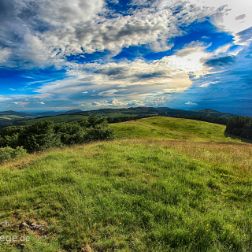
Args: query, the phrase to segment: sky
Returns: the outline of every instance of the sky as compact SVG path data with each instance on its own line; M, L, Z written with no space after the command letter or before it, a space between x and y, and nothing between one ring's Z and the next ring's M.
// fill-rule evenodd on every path
M194 110L211 109L238 114L252 116L252 0L101 0L0 0L0 110L33 111L59 111L75 109L87 110L105 108L117 108L143 106L166 107Z

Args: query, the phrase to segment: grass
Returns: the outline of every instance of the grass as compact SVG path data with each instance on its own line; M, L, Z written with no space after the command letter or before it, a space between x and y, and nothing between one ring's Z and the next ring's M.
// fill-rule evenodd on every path
M142 119L119 123L110 125L113 130L114 130L116 138L147 138L172 139L176 139L192 141L198 141L231 142L239 142L239 140L235 140L224 135L225 130L225 126L223 125L216 124L193 120L176 118L166 117L160 117L156 117L146 118Z
M26 242L0 242L0 251L126 251L251 251L252 247L252 205L252 145L233 141L223 136L223 126L187 120L154 117L126 123L112 124L119 139L109 142L99 142L86 145L52 150L42 153L30 155L23 159L2 165L0 172L0 222L8 222L7 226L0 226L1 235L10 236L28 236L30 240ZM154 127L155 131L152 138L150 133ZM126 130L129 124L134 130ZM212 131L209 137L205 130ZM21 223L26 223L26 228L22 227ZM174 134L176 139L170 140ZM182 140L185 135L186 141Z

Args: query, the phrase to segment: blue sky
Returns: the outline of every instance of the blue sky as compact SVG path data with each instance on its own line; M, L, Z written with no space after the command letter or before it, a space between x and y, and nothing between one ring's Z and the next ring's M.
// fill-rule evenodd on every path
M0 110L39 111L56 110L114 108L137 106L164 106L194 110L209 108L244 115L252 115L252 63L251 59L252 23L252 2L248 0L169 0L91 0L53 0L1 0L0 5Z

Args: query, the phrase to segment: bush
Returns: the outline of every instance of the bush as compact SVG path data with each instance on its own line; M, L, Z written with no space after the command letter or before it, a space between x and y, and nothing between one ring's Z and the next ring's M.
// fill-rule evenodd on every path
M52 147L59 146L61 145L60 138L57 134L55 134L54 124L51 122L46 121L42 122L38 122L30 126L26 127L26 129L20 134L19 141L20 145L24 147L27 151L31 152L42 151Z
M56 127L56 133L60 138L61 143L65 145L79 144L85 142L86 137L86 133L85 129L81 127L79 123L75 122L71 122L73 123L67 123L57 126Z
M9 147L3 147L5 148L0 148L0 163L2 163L6 161L18 158L23 156L27 153L25 149L21 147L17 147L16 149Z
M18 127L10 126L12 127L7 127L2 129L0 133L0 147L4 147L8 146L14 148L20 146L19 142L19 136L22 131L23 131L23 127Z
M113 132L109 129L108 128L108 123L105 117L95 116L90 116L87 121L87 133L86 137L88 141L113 139L112 138L113 136Z
M79 122L70 122L66 123L56 124L50 121L39 121L33 124L28 126L16 127L7 127L1 130L0 131L0 147L8 147L15 148L21 146L29 152L42 151L52 147L56 147L66 145L78 144L94 140L103 140L112 138L112 131L108 129L108 124L106 119L102 117L98 116L91 116L86 119Z

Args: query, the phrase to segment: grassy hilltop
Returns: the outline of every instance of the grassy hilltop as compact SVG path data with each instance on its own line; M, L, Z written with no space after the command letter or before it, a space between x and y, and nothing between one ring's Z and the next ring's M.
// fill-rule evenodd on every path
M224 133L225 131L225 126L223 125L216 124L186 119L156 116L156 117L147 118L131 121L114 124L111 125L111 127L114 131L116 138L145 138L174 139L194 141L203 141L226 142L239 142L231 138L225 137Z
M30 240L23 244L19 241L10 243L0 242L0 251L87 251L252 251L252 224L251 219L252 189L252 145L241 142L224 136L225 126L190 120L158 117L137 120L110 125L117 139L106 142L98 142L28 155L16 161L3 164L0 170L0 222L9 224L0 226L1 235L28 236Z

